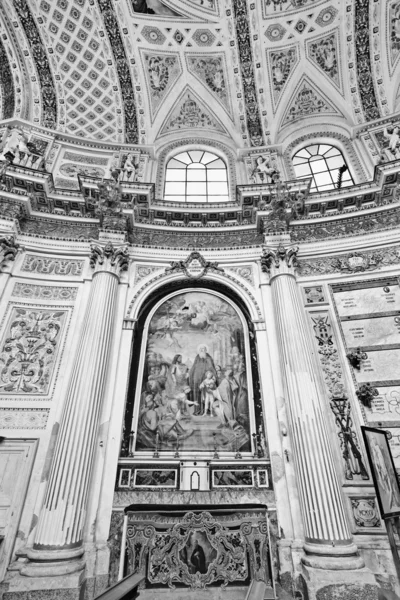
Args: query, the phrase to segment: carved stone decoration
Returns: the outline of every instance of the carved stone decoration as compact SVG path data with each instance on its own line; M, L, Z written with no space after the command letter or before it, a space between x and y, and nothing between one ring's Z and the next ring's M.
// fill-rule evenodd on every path
M357 72L357 78L359 94L365 118L368 121L378 119L381 115L379 109L375 91L374 80L372 73L371 59L373 52L373 48L370 48L370 31L371 25L369 16L370 4L369 0L355 0L354 19L354 23L357 29L357 35L355 36Z
M243 520L234 515L228 520L237 526L225 526L218 517L206 511L198 513L188 512L178 520L170 515L163 518L164 525L160 530L157 518L151 515L128 513L127 543L130 572L146 574L149 584L166 585L174 590L176 583L200 590L219 582L223 588L233 582L238 583L246 581L251 573L252 579L270 584L268 526L265 518ZM170 528L165 528L170 518L174 523ZM146 560L148 564L146 573Z
M36 71L39 78L42 98L42 113L41 124L51 129L55 129L57 122L57 109L59 105L57 99L56 89L53 78L47 52L42 41L39 31L27 0L12 0L26 36L30 43L32 53L32 57L36 67Z
M19 282L15 284L11 295L14 297L19 297L52 301L57 300L66 301L70 300L74 301L77 295L78 289L77 287L61 287L53 286L35 285Z
M96 244L92 244L91 247L90 266L97 271L107 271L116 274L118 277L121 272L128 270L129 264L129 256L126 246L114 247L112 243L110 241L104 246Z
M379 396L379 391L375 388L369 383L361 384L356 392L357 397L364 406L371 409L374 397Z
M0 238L0 269L9 261L14 261L20 247L15 241L14 236L8 236Z
M338 435L340 440L345 464L345 473L346 479L353 480L353 471L361 476L361 479L368 480L369 476L363 463L361 451L358 446L356 434L352 428L353 424L351 417L351 405L346 395L341 390L339 393L333 394L330 404L333 413L335 417L335 421L339 429Z
M0 408L0 429L45 429L49 417L50 409L6 408Z
M0 67L2 76L0 82L2 101L2 119L9 119L13 117L16 103L15 90L11 67L8 55L5 47L0 40Z
M269 274L273 273L273 269L278 270L285 264L288 269L297 265L297 255L299 248L296 246L292 246L286 247L281 244L276 248L271 248L265 245L263 247L263 254L261 258L261 266L263 271Z
M0 217L10 219L15 219L19 220L21 217L23 212L22 205L16 203L11 201L7 201L6 199L2 199L0 206ZM0 166L0 183L1 181L3 168L7 161L2 163L2 166Z
M307 44L308 55L310 59L329 79L342 93L341 77L339 71L340 65L338 43L338 31L333 31L328 34L309 41Z
M225 58L224 54L213 54L209 56L202 55L191 55L187 57L188 70L207 87L212 94L217 98L232 119L232 111L229 90L227 83L228 79L226 69Z
M324 258L306 261L299 261L297 268L297 274L307 276L313 274L344 273L354 273L370 271L393 264L400 264L400 247L395 247L380 250L345 254L340 256Z
M263 145L263 134L259 104L257 99L256 84L254 69L252 44L250 28L250 19L246 0L236 0L233 4L234 18L239 55L241 56L241 66L247 124L247 128L251 145L255 147Z
M182 69L178 53L162 53L146 52L142 54L142 59L147 88L152 120L153 122L163 102L175 83L182 73Z
M181 271L190 279L198 279L204 276L209 270L223 273L224 269L218 266L218 263L214 262L206 261L202 255L198 252L192 252L185 261L172 262L170 267L165 268L165 274Z
M113 2L110 0L99 0L98 5L102 15L113 53L123 101L124 113L124 126L126 142L132 144L139 143L139 129L136 111L136 102L135 93L128 60L118 21Z
M243 265L245 266L233 267L229 267L229 271L234 273L238 276L246 280L250 285L254 287L255 286L253 269L252 265Z
M304 213L305 201L308 192L298 191L292 191L288 184L280 181L278 172L274 172L271 176L273 181L271 188L271 201L268 207L263 203L258 204L260 212L259 215L262 229L265 235L271 234L284 233L289 232L289 228L291 221L298 219L300 215Z
M351 410L351 404L345 392L344 375L328 312L314 314L312 320L314 332L318 345L318 356L322 367L325 383L330 395L330 406L334 416L343 457L345 474L346 479L352 480L356 477L367 480L369 477L365 467L358 440L353 424Z
M229 133L215 114L205 104L195 92L187 86L172 108L160 130L160 135L164 135L176 130L210 129L225 134Z
M273 101L276 108L282 95L288 81L293 72L295 67L299 61L299 52L297 46L293 46L269 51L267 54L269 65L269 73L271 84Z
M21 271L33 273L48 274L64 276L78 276L82 274L84 263L82 260L72 260L53 258L45 258L27 254L24 259L21 269Z
M343 116L340 112L315 84L310 81L307 77L303 77L297 86L291 100L289 101L281 122L281 127L284 127L298 120L303 119L312 115L321 115L325 117L329 115L336 116Z
M160 266L137 266L135 276L135 284L139 283L141 280L155 272L160 270L163 268Z
M46 395L48 392L58 350L66 312L62 310L58 311L50 310L28 309L20 307L15 307L12 312L10 320L1 345L0 362L1 369L0 374L0 392L11 394L35 394Z
M375 498L365 497L367 498L351 498L351 506L355 522L357 527L366 528L381 528L381 521L379 512Z
M107 543L110 553L109 576L108 584L110 586L118 581L119 564L121 551L122 528L124 517L123 512L117 511L113 511L111 515L110 529Z

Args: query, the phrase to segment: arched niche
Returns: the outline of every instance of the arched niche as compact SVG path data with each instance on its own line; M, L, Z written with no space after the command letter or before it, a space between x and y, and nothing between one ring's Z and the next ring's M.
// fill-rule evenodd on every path
M163 456L172 457L177 451L182 459L200 455L205 459L211 458L216 451L229 458L239 453L249 456L255 452L255 433L264 435L264 431L255 340L252 323L247 308L237 294L222 284L204 281L194 282L178 282L174 285L164 286L153 292L144 302L139 313L133 343L131 370L126 403L122 456L128 456L130 452L149 460ZM212 373L210 377L205 376L206 369ZM204 379L212 380L203 384ZM205 352L200 346L206 346Z

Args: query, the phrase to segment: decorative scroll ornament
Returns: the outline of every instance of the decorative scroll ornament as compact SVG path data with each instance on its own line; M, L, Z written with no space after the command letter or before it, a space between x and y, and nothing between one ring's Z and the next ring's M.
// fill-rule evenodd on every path
M330 404L337 425L339 429L338 436L340 440L345 466L345 473L346 479L353 480L353 471L360 474L362 479L368 480L369 476L363 463L362 455L357 443L356 433L352 430L353 424L351 414L351 406L350 402L342 389L337 386L336 392L332 396Z
M292 246L286 247L281 244L277 247L273 248L263 245L263 254L261 258L261 265L263 272L271 274L276 270L280 270L282 266L285 266L287 270L297 265L297 254L299 249L298 246Z
M325 313L315 313L312 319L314 332L318 345L318 357L320 361L326 386L329 392L331 410L335 418L344 464L345 477L349 480L360 478L365 480L369 479L363 460L356 432L354 428L350 402L345 391L343 370L329 316Z
M223 273L224 269L218 266L218 263L214 262L206 261L202 255L198 252L192 252L185 261L180 261L169 263L172 265L164 270L166 274L181 271L190 279L199 279L205 275L209 270Z
M0 238L0 269L5 265L7 261L14 261L20 247L15 241L14 236L8 236Z
M126 245L117 248L113 246L111 242L108 242L105 246L94 244L91 245L90 265L92 269L96 269L96 272L103 271L113 273L119 276L121 272L126 271L129 265L129 257Z
M204 589L208 586L220 582L223 588L234 582L238 583L246 581L250 573L253 580L262 581L270 585L268 527L265 517L255 521L242 522L236 518L235 528L225 527L209 512L194 513L188 511L181 520L166 530L156 531L157 521L153 521L154 525L149 524L150 515L143 515L143 523L137 522L127 526L127 544L130 563L136 573L145 573L149 583L155 585L167 585L174 590L176 583L188 586L192 589ZM146 572L146 561L148 565Z
M48 394L51 377L53 372L66 311L38 310L28 310L18 307L13 310L6 336L2 342L0 357L0 391L15 394Z

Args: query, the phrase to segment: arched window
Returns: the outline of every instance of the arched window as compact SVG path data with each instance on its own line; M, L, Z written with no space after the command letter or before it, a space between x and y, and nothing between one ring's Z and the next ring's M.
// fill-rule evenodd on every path
M205 203L208 202L224 202L229 201L227 170L226 165L222 159L214 154L203 150L191 150L177 154L167 162L164 195L164 200L168 201Z
M340 150L332 145L324 144L315 144L303 148L296 153L293 157L293 164L296 175L298 179L312 177L310 192L325 191L350 186L354 184L350 171Z

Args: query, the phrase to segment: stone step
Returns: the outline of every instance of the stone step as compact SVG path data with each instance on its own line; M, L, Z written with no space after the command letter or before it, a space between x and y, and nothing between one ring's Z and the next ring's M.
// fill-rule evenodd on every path
M142 590L138 596L138 600L245 600L248 592L248 587L237 586L224 589L220 587L216 588L208 588L205 590L191 590L187 588L167 589L150 589Z

